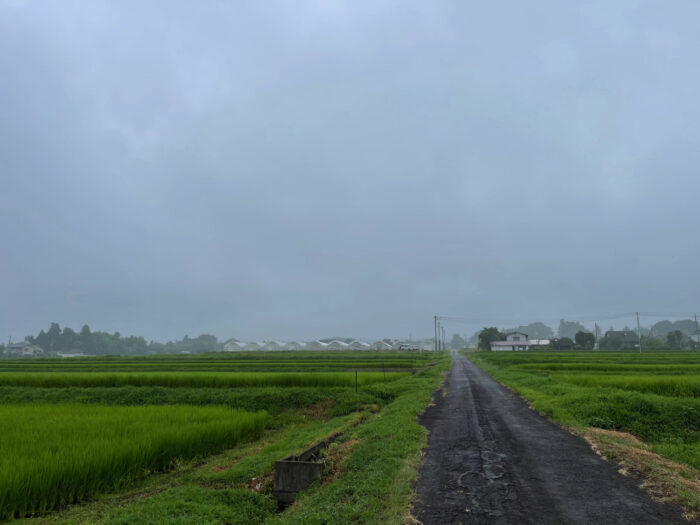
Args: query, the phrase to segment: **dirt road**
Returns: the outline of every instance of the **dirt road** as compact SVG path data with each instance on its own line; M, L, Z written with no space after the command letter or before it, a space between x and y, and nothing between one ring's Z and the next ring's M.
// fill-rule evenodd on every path
M563 430L531 410L521 398L503 387L466 358L454 354L452 367L446 382L447 396L436 395L435 404L421 417L421 423L430 430L429 444L416 488L418 499L413 514L426 525L473 524L663 524L687 523L676 508L653 502L638 486L637 482L618 473L615 466L603 460L593 452L585 441Z

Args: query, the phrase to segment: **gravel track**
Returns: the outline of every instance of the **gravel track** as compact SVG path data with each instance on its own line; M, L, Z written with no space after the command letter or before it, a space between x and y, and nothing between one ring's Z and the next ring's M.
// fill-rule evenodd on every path
M431 433L416 488L418 499L413 514L426 525L469 524L688 524L677 508L652 501L635 480L619 474L614 464L608 463L595 454L584 440L567 432L530 409L523 399L502 386L466 358L453 353L453 364L446 381L447 397L437 392L433 403L421 417L421 422Z

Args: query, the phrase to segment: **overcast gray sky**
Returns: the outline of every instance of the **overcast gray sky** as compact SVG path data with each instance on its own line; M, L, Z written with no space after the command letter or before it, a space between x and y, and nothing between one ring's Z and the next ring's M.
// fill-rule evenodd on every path
M432 335L432 314L528 318L649 310L694 311L700 295L700 67L700 3L695 1L507 2L288 2L0 1L0 335L18 340L55 322L163 340L204 333L236 338L301 339L327 336L392 337Z

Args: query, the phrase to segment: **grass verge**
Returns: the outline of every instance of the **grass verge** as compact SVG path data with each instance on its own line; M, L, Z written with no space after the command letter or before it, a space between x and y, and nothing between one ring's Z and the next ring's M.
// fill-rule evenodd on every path
M621 473L634 476L644 480L643 487L657 500L675 504L683 508L686 519L693 523L700 523L700 471L691 467L667 459L653 452L650 446L630 434L594 428L589 428L582 435L595 451L604 458L616 462L620 467Z

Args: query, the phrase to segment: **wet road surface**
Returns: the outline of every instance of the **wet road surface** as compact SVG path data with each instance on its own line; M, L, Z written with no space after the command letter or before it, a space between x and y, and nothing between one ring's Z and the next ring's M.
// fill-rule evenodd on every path
M426 525L476 524L687 524L677 508L653 502L634 480L618 473L616 467L597 456L585 441L565 431L530 409L523 399L503 387L466 358L453 353L453 366L446 379L447 396L437 393L433 405L421 416L421 423L430 430L429 441L416 488L418 500L412 514Z

